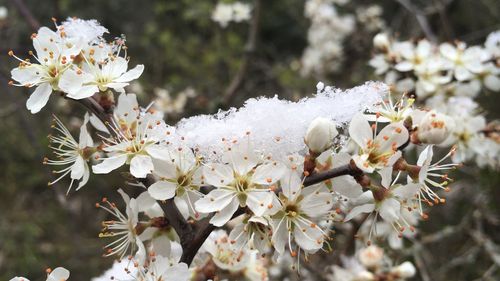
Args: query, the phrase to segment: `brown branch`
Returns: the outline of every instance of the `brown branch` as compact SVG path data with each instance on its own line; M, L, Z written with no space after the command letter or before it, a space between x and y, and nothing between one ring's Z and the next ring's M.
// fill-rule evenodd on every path
M244 56L238 71L230 83L224 94L223 100L226 105L229 105L235 96L242 84L249 68L250 62L256 50L258 35L259 31L262 2L261 0L255 0L253 11L253 15L247 40Z
M40 24L33 15L30 10L24 2L23 0L11 0L12 4L16 7L19 12L26 20L29 25L33 30L37 30L40 28Z
M400 4L412 14L414 15L422 30L427 38L428 39L433 42L437 42L437 37L434 32L433 32L425 14L425 13L408 0L395 0Z

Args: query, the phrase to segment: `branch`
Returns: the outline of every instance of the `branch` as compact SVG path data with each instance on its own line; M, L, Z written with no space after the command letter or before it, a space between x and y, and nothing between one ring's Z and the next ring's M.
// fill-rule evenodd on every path
M40 24L33 15L30 10L24 2L23 0L10 0L17 9L21 15L25 18L30 27L34 30L38 30L40 28Z
M230 104L232 100L241 86L248 70L250 62L256 50L257 41L259 28L260 24L260 17L262 4L262 0L255 0L252 19L245 49L243 60L237 73L232 80L229 85L225 92L223 99L226 105Z
M433 42L437 42L437 37L433 32L424 12L414 5L408 0L395 0L411 13L415 15L416 19L425 35L429 40Z

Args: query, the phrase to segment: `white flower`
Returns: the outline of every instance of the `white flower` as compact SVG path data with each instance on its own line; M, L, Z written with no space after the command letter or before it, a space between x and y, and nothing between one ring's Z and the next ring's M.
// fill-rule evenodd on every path
M490 52L491 55L496 58L500 58L500 30L497 30L497 31L490 33L487 38L485 42L485 47L488 52Z
M185 202L190 217L198 218L199 216L194 207L195 202L204 195L198 191L201 184L201 170L199 166L200 159L195 156L191 149L180 146L177 148L173 148L163 152L165 160L154 160L154 173L160 177L158 181L151 185L148 189L149 194L156 200L166 200L175 197L176 203L182 204L179 200Z
M164 122L150 113L146 113L142 114L139 109L135 95L131 94L120 94L118 104L115 113L113 128L115 136L106 139L106 146L102 149L111 155L102 162L92 167L95 174L105 174L120 167L126 163L130 165L130 173L137 178L144 178L154 170L153 157L157 159L165 159L166 155L164 152L167 148L159 143L169 132Z
M331 281L375 281L376 279L375 275L369 271L361 264L354 258L342 257L343 268L337 265L333 265L333 273Z
M465 43L459 42L456 47L448 43L444 43L440 45L440 52L443 57L447 60L447 67L453 70L454 75L457 80L460 81L468 80L472 78L474 73L478 73L482 71L483 67L482 62L486 59L484 51L478 46L467 48L466 47Z
M279 199L280 205L279 211L271 217L271 224L273 231L272 241L274 247L278 253L283 254L285 250L285 245L288 245L291 255L295 256L298 254L296 250L292 249L292 241L294 241L298 246L301 249L307 254L315 252L322 248L325 240L328 236L313 220L327 215L331 209L333 202L333 197L325 186L321 185L310 186L303 189L302 182L297 174L290 174L281 181L282 192Z
M229 221L238 208L247 206L256 216L261 216L268 210L272 208L273 199L275 195L269 187L281 178L285 171L284 166L280 163L273 161L263 163L260 155L254 151L251 145L244 143L230 148L225 155L228 165L214 163L206 165L203 170L205 182L217 188L195 203L196 210L202 213L207 213L216 212L210 222L216 226L222 226Z
M240 22L249 20L251 17L251 7L249 4L245 4L240 2L234 2L232 6L233 12L233 16L232 20L236 22Z
M407 129L403 126L402 122L392 123L383 128L376 137L374 135L376 130L372 130L372 128L363 114L358 114L353 117L349 126L349 134L351 138L358 146L358 153L352 157L357 167L362 170L368 173L372 173L373 171L392 166L400 157L401 152L396 149L407 141L409 135Z
M449 191L448 184L451 179L445 174L443 172L454 168L458 165L451 163L445 164L441 164L447 159L456 152L454 147L442 158L434 163L432 163L433 153L433 146L429 145L420 153L417 164L420 168L417 173L409 176L415 179L412 180L420 184L419 201L423 201L431 205L445 202L431 187L438 188L445 191ZM420 213L423 214L422 206L420 204Z
M416 47L410 42L403 42L393 45L393 51L400 54L403 60L395 65L394 68L399 71L404 72L413 70L417 70L432 54L432 46L429 41L424 39L419 41Z
M432 94L437 92L439 88L448 83L452 80L452 73L450 72L442 73L444 66L441 59L434 57L427 60L417 69L416 68L415 74L418 78L416 84L416 93L419 98L424 98Z
M117 281L126 280L130 280L131 276L131 272L128 268L130 267L131 263L131 261L127 259L123 259L120 261L115 261L112 266L112 267L105 271L103 274L98 277L92 278L91 281L102 281L119 280Z
M492 63L488 63L484 65L483 71L478 74L478 78L481 79L485 87L492 91L496 92L500 91L500 68L496 66Z
M412 118L414 123L417 127L417 133L418 141L427 144L439 144L445 141L450 135L454 131L455 124L454 120L450 117L444 114L433 111L428 112L417 110L412 114Z
M384 250L376 245L372 245L367 247L360 250L359 255L359 260L365 267L369 268L376 267L381 264L382 260L384 256Z
M10 51L9 55L13 56L20 61L19 67L15 68L11 71L12 79L18 82L17 86L36 87L36 89L31 95L26 104L27 108L33 113L39 112L46 104L53 90L58 91L60 88L59 84L61 75L66 72L71 65L72 60L80 53L80 47L67 42L57 33L43 26L32 37L36 55L31 52L30 53L38 63L34 63L19 58Z
M485 117L481 115L473 116L468 115L466 116L453 116L455 121L455 128L453 132L446 141L440 144L440 146L449 146L454 144L458 147L452 157L453 162L458 163L466 161L472 159L475 153L474 147L471 144L475 142L475 138L479 137L479 132L486 127L486 122Z
M122 197L126 205L126 210L125 214L120 211L115 204L110 202L104 198L102 204L96 204L96 206L103 209L115 217L111 220L105 221L103 223L103 229L99 236L100 237L118 237L118 238L104 247L106 251L105 256L117 255L121 260L127 253L131 254L135 254L137 250L141 245L137 243L142 244L138 238L138 234L136 228L139 223L139 206L137 200L133 198L132 199L120 189L118 191Z
M376 48L383 50L388 50L390 46L390 42L389 37L386 33L379 33L375 35L373 39L373 43Z
M49 269L47 271L48 273L46 281L65 281L69 279L70 273L68 270L62 267L58 267L53 270ZM11 281L30 281L26 278L22 277L15 277L11 279L9 280Z
M56 136L50 135L49 139L51 143L50 147L53 151L57 159L53 160L45 158L43 163L54 166L64 166L66 167L52 172L56 174L62 174L56 179L48 184L52 185L70 173L71 182L68 188L67 192L70 191L74 181L79 181L78 187L75 189L78 190L88 182L90 170L87 162L92 155L96 150L93 146L93 141L87 130L87 124L89 120L88 114L86 113L83 124L80 129L79 141L77 142L73 137L69 131L59 119L53 115L55 124L53 126L57 132L61 134Z
M362 213L374 213L374 219L369 234L369 241L371 240L376 220L379 215L385 221L393 226L393 229L397 231L399 235L407 228L413 231L413 227L410 221L406 220L401 210L405 208L410 210L414 207L412 203L420 189L420 185L415 183L411 183L404 185L391 183L384 180L382 180L383 186L377 189L364 192L356 201L356 205L347 215L343 221L348 221Z
M179 260L176 258L170 258L159 255L150 254L150 262L146 265L140 265L137 270L137 276L131 280L142 281L187 281L191 279L191 274L186 263L179 263Z
M338 134L335 123L328 119L320 117L314 119L309 126L305 136L305 142L309 149L311 151L316 154L320 154L331 147L334 139Z
M414 266L411 262L405 261L407 262L404 262L398 266L395 267L390 271L395 274L400 278L407 279L407 278L411 278L416 274L416 270Z
M207 240L204 242L203 247L212 257L212 259L217 266L218 267L224 270L229 270L235 272L243 270L247 264L250 259L250 252L247 248L235 249L232 245L231 241L227 234L224 230L218 230L211 233Z
M236 225L232 230L229 235L230 242L232 243L234 248L240 250L248 244L246 243L250 243L263 255L271 244L270 238L272 234L272 231L267 220L263 217L251 216L246 215L244 218L242 223Z
M403 96L397 102L393 102L390 90L388 94L388 99L376 105L369 109L369 112L375 114L365 114L366 120L374 122L397 122L404 121L413 111L412 107L415 100L412 98L407 98Z
M81 68L66 71L60 78L59 86L64 92L68 93L68 97L79 99L88 97L100 91L105 91L109 88L113 89L119 92L124 92L124 87L128 85L133 80L137 79L142 73L144 69L144 65L138 65L134 68L127 71L128 65L128 60L119 56L111 56L104 62L92 60L92 58L83 54L85 61Z
M233 19L233 10L232 5L228 4L220 3L218 3L214 10L212 14L212 20L218 23L223 28L227 26L229 22Z
M5 20L7 18L8 14L8 9L4 6L0 6L0 20Z

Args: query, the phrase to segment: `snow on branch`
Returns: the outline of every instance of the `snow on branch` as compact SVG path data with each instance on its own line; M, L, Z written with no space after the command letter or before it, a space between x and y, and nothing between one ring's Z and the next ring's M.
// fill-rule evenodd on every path
M244 106L238 109L232 108L227 111L220 111L213 115L200 115L181 120L177 126L177 134L183 136L187 145L193 148L197 148L204 157L211 160L218 160L227 143L244 139L249 131L255 149L278 158L285 157L291 154L304 152L306 146L302 140L311 121L318 117L330 118L339 125L346 125L355 114L381 101L388 91L388 86L380 82L368 82L363 85L344 91L318 83L317 94L309 98L304 98L295 102L280 99L276 96L272 98L261 97L247 100Z

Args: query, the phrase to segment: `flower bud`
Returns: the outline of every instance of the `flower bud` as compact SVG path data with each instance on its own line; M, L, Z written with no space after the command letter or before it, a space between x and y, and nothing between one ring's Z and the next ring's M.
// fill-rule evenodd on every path
M409 278L413 277L416 273L416 270L414 266L411 262L407 261L392 269L391 272L395 274L400 278Z
M359 255L359 259L362 265L363 265L368 268L370 268L378 266L381 262L383 258L384 253L383 249L380 248L374 245L372 245L368 247L361 250Z
M431 112L426 113L418 124L417 135L418 139L421 143L432 144L439 144L445 141L449 136L455 126L453 119L448 116L434 111L429 111Z
M389 47L390 43L387 34L383 33L378 33L373 39L373 43L376 49L386 50L390 48Z
M330 148L332 145L333 138L337 136L338 132L334 122L326 118L318 117L311 122L305 136L305 142L308 147L310 151L318 155Z

